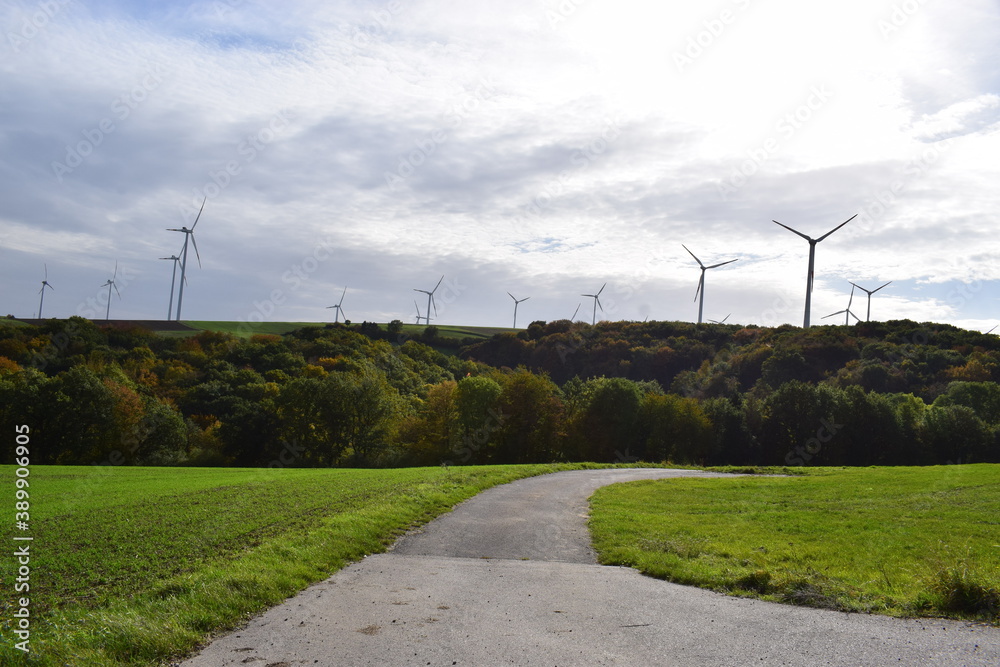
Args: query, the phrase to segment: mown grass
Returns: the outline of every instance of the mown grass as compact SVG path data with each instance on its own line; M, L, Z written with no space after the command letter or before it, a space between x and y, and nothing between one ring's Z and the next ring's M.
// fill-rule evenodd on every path
M382 551L407 529L426 521L488 487L533 475L586 465L535 465L400 469L396 470L156 468L39 466L30 469L31 530L31 553L30 574L31 652L28 657L15 648L9 612L0 619L0 664L75 665L146 665L163 663L194 648L210 634L238 626L242 621L366 555ZM7 578L0 598L6 611L21 597ZM17 570L10 548L2 559L6 573ZM13 495L13 467L0 467ZM5 544L13 545L11 526L4 529Z
M729 479L678 479L620 484L599 489L591 499L590 528L601 563L635 567L647 575L737 595L849 611L975 619L1000 624L1000 465L962 465L912 468L811 469L808 475L793 477L745 477Z

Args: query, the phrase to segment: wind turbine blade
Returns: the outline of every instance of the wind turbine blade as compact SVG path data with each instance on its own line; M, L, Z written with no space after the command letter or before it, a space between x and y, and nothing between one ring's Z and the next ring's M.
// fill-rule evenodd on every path
M116 293L119 297L121 300L121 296L116 284L113 282L111 282L111 286L113 286Z
M739 260L737 259L739 258L736 259L723 262L713 265L705 267L703 268L707 269L711 269L726 265L727 264L732 263Z
M849 281L851 285L861 290L864 291L870 295L872 292L856 284L851 281Z
M196 225L197 225L207 200L207 195L203 200L203 204L202 204L195 221L194 222L191 229L192 233Z
M435 287L431 292L433 294L438 288L443 280L444 276L445 275L442 275Z
M343 290L341 299L338 303L338 308L339 308L343 301L346 295L346 291L347 287L345 286L344 290Z
M341 307L340 308L339 305L337 310L339 314L344 316L346 321L346 315Z
M992 333L997 327L998 326L1000 326L1000 325L994 325L991 329L984 333L988 334Z
M826 316L824 316L820 319L824 319L848 312L845 310L841 310Z
M438 314L438 312L436 308L436 302L433 297L433 291L430 296L431 306L432 304L436 317Z
M47 264L43 264L44 268L44 278L43 282L46 281L47 281Z
M521 302L525 301L531 298L530 295L529 297L525 297L525 298L521 300Z
M116 261L115 267L113 275L112 282L116 279L117 274L118 262Z
M850 218L836 227L832 230L824 235L820 237L816 240L817 243L820 242L848 223L855 218L859 214L856 214Z
M693 301L697 301L700 293L703 288L704 282L704 271L703 271L700 278Z
M889 285L893 281L890 281L877 288L870 293L872 293L876 292L885 287Z
M599 294L603 292L603 290L606 286L607 283L605 283L597 293L595 296L599 296Z
M771 221L777 224L807 240L807 241L812 242L812 239L808 236L786 225L775 220Z
M578 304L578 305L572 317L571 316L571 321L574 321L582 304Z
M513 299L511 300L514 300L516 304L517 303L517 299L509 292L506 293Z
M693 252L690 251L683 243L682 246L696 261L699 265L700 267L705 268L700 259L695 256Z
M603 312L603 307L599 299L599 297L595 297L595 301L598 308Z
M853 299L854 289L852 286L851 296L850 294L848 309L847 307L848 312L850 312L850 308L853 302Z
M193 234L193 227L190 234L190 238L194 247L199 266L200 269L202 266L200 259L200 255L198 251L196 240Z

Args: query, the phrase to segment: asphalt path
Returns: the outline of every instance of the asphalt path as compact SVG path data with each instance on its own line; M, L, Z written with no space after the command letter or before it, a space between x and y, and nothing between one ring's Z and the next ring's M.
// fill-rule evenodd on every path
M812 609L732 597L648 578L631 569L597 565L586 526L587 498L598 487L621 481L686 476L712 477L714 473L659 469L573 470L525 479L485 491L399 541L388 553L369 556L252 620L246 627L216 640L183 666L210 667L257 665L261 667L387 665L544 665L548 666L653 665L1000 665L1000 630L961 622L930 619L899 619Z

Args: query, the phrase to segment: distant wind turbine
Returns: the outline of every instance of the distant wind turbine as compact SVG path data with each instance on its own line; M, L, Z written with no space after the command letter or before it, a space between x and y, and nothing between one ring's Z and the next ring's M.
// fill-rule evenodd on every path
M815 248L817 244L825 239L855 218L857 214L850 218L822 236L816 239L814 239L802 233L775 220L773 222L796 234L809 242L809 256L803 328L808 328L810 325L811 301L811 296L813 287L814 273Z
M599 300L599 296L600 294L606 286L606 282L596 294L582 294L581 296L589 297L594 299L594 304L592 326L596 324L596 316L597 308L600 307L601 311L604 312Z
M433 296L443 280L444 274L433 289L429 291L413 288L414 290L428 295L427 315L425 316L425 320L428 325L430 320L429 316L432 305L436 316L437 314L436 305Z
M44 298L44 291L46 287L55 290L47 280L47 264L44 265L44 278L41 283L40 296L40 302L38 314L38 319L42 319L42 309Z
M708 320L713 323L719 324L723 324L727 321L731 314L727 314L727 316L725 316L723 320L719 321L713 320Z
M416 309L416 324L419 325L422 318L419 311L419 307L417 304L416 300L414 300L414 304Z
M347 287L345 286L340 300L337 304L327 307L327 310L331 308L335 309L335 323L339 322L339 316L343 313L342 308L342 303L346 294ZM345 323L346 321L346 314L345 316Z
M704 289L705 279L705 272L709 269L716 268L739 260L738 259L730 260L709 266L705 266L697 256L682 244L682 245L696 261L699 265L701 269L701 274L695 296L695 300L699 300L698 324L702 324L703 316Z
M893 282L890 281L873 290L869 290L858 285L852 282L851 283L853 286L867 293L868 297L867 310L866 321L870 321L870 302L872 294L880 290Z
M171 228L167 231L183 232L185 236L181 259L181 284L178 296L178 309L175 320L180 321L184 286L186 282L186 265L188 250L188 241L190 240L195 250L199 266L201 268L200 256L194 236L194 229L197 225L207 200L206 196L195 220L190 229L185 226L181 228Z
M180 258L176 255L172 255L169 257L161 257L160 260L173 260L174 264L173 267L170 298L168 309L168 321L172 319L172 310L174 291L178 262L179 264Z
M113 287L120 299L122 298L115 282L117 274L117 267L118 263L116 261L113 278L108 280L102 287L107 286L108 288L108 301L106 313L106 320L109 320L111 297L111 291Z
M530 297L526 297L522 299L518 300L511 293L507 292L510 297L514 300L513 328L517 329L516 328L516 320L517 308L518 304L531 298Z
M854 287L852 287L851 293L847 309L839 311L823 317L822 320L840 314L845 314L845 326L849 325L849 318L854 317L856 321L860 322L860 319L851 310L851 306L853 302Z

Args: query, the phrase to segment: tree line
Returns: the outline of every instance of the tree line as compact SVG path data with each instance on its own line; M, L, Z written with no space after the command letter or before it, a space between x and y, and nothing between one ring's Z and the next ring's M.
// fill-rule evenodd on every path
M33 326L0 325L0 417L9 433L17 423L29 424L40 447L32 462L58 464L276 466L391 466L569 461L629 462L644 461L715 465L905 465L1000 461L1000 345L997 338L944 325L923 325L907 321L798 329L664 323L532 323L527 330L452 347L428 330L419 340L406 338L397 322L386 330L369 323L307 327L283 336L261 335L242 338L214 331L173 338L134 328L102 327L79 317ZM13 461L12 439L5 439L3 462Z

